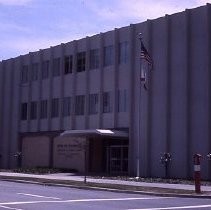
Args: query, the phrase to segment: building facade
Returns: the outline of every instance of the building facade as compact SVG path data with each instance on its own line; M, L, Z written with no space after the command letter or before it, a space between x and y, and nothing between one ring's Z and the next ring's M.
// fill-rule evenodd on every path
M69 143L72 138L83 138L88 139L88 170L95 172L124 172L131 175L149 177L165 177L165 168L160 161L163 153L167 152L171 154L171 160L168 167L168 176L175 178L191 178L193 171L193 154L198 153L203 154L202 167L202 178L211 179L211 163L205 156L211 152L211 5L204 6L136 24L77 40L71 42L6 60L0 61L0 146L0 168L28 167L35 166L57 167L74 157L66 154L75 146L71 144L58 144L59 139L65 140L59 135L65 131L76 131L73 137L65 137ZM139 33L143 34L143 41L153 60L153 69L149 70L144 60L140 61L140 46ZM96 129L127 133L128 137L120 135L115 136L96 133ZM142 86L140 80L140 67L146 68L146 79L147 91ZM63 159L58 162L59 155L54 153L63 151ZM85 158L83 154L74 161L79 161Z

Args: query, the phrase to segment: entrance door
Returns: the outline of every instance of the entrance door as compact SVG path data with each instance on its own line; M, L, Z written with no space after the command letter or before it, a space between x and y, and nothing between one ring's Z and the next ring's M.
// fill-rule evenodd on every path
M107 160L109 167L109 172L112 173L127 173L128 171L128 146L124 145L113 145L109 147L108 162Z

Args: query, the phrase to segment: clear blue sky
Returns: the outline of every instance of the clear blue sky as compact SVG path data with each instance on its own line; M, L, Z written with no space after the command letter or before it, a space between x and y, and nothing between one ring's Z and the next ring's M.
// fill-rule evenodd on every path
M95 34L123 26L144 21L147 19L151 19L181 11L185 10L187 8L193 8L211 2L211 0L0 0L0 60L15 57L21 54L25 54L31 51L34 51L70 41L76 39Z

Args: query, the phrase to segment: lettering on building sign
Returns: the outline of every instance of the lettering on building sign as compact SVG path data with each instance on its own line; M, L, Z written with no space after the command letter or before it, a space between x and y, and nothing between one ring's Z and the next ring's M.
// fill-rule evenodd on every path
M63 156L65 156L67 158L73 158L71 157L75 156L79 155L82 150L83 152L83 145L81 144L74 144L68 143L70 144L58 144L56 148L57 154Z

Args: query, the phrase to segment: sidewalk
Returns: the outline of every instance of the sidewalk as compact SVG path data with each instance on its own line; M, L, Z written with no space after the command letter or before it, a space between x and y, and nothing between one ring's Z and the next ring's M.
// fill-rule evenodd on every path
M195 194L195 189L194 185L184 184L179 184L157 183L151 183L136 181L127 181L115 179L115 180L107 178L105 179L95 178L87 176L87 181L88 182L84 183L84 176L81 176L69 173L61 173L42 175L28 174L18 173L4 172L0 172L0 180L4 180L11 181L32 183L50 185L81 188L85 189L86 188L98 190L111 190L120 192L137 193L156 195L163 196L173 196L188 197L211 198L211 186L201 186L202 194Z

